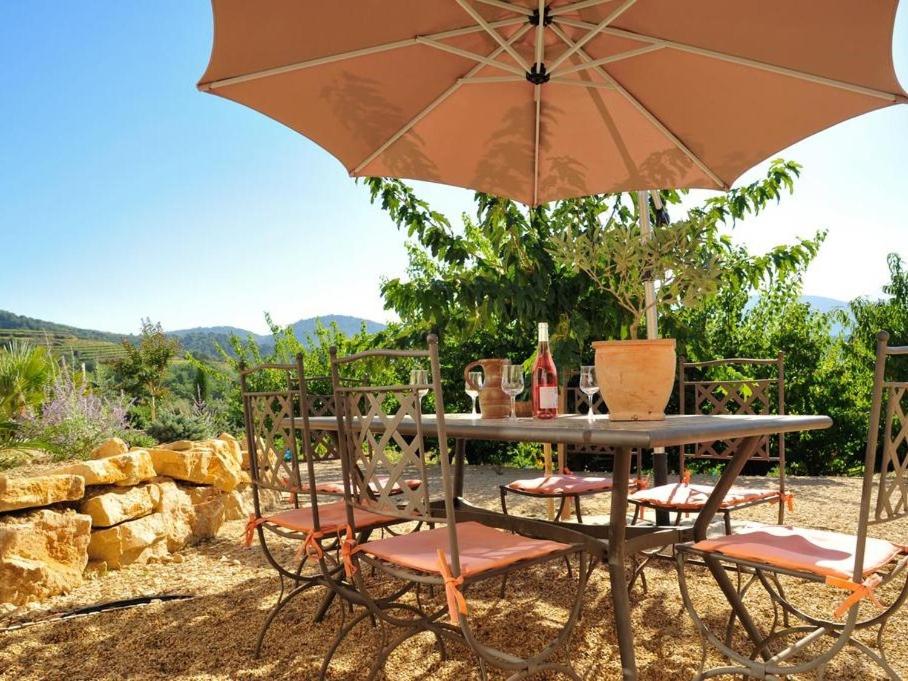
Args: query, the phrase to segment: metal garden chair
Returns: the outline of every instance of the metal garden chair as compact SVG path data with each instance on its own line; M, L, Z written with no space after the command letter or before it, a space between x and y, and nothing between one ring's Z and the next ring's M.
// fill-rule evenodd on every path
M609 492L613 489L613 483L610 477L582 475L573 473L568 467L568 457L609 457L615 454L611 448L592 445L569 445L559 444L558 449L558 473L527 479L520 479L499 486L501 509L507 514L507 497L508 493L543 499L561 500L556 517L565 521L570 512L567 505L572 500L577 522L583 522L580 501L580 497ZM590 400L573 381L576 374L568 379L567 384L561 393L559 414L585 413L592 408L595 413L606 414L607 409L599 392ZM642 451L636 450L637 479L631 481L631 490L643 487L642 470Z
M723 359L704 362L685 362L683 358L679 361L679 410L681 414L785 414L784 356L780 352L776 359ZM680 524L683 514L701 511L713 489L710 485L690 484L690 473L686 468L686 460L694 458L727 461L732 458L740 443L734 441L726 443L701 443L690 449L682 447L679 453L680 482L657 486L635 492L628 499L635 508L632 524L640 520L644 509L664 510L676 513L675 524ZM720 508L726 533L731 534L731 513L759 504L778 503L778 523L784 523L786 506L791 507L792 497L785 488L785 435L764 438L752 456L753 460L778 463L778 489L764 489L733 487L726 496ZM731 374L731 378L689 380L688 371L712 370ZM762 368L770 370L760 377L754 375ZM744 378L743 373L753 374Z
M346 534L342 550L347 580L333 586L350 603L363 606L363 611L342 627L324 660L321 672L324 676L340 643L367 617L398 630L398 634L376 651L368 678L376 678L390 654L406 640L424 631L434 634L442 656L446 658L446 639L464 643L477 654L483 679L487 664L505 670L513 680L551 669L578 679L569 664L556 662L551 657L567 642L580 613L583 593L594 562L588 552L589 540L578 533L550 524L491 512L456 508L453 471L449 460L436 337L428 336L428 350L409 351L375 350L338 358L335 348L330 349L347 486L348 516L364 509L429 526L435 523L443 526L363 543ZM533 655L523 658L489 647L476 638L464 592L477 582L571 555L577 555L579 567L576 593L567 621L555 639ZM431 367L426 384L352 387L341 383L340 374L367 360L427 361ZM438 437L438 465L430 465L423 430L422 400L427 393L433 398ZM415 491L403 485L403 493L390 494L391 485L407 476L418 477L423 484ZM446 603L436 604L426 601L426 589L443 588ZM387 581L394 585L389 595Z
M734 673L757 679L778 679L816 669L821 675L827 663L848 644L855 647L879 665L890 679L900 678L888 662L883 648L885 627L908 594L908 581L904 576L908 555L906 547L868 536L869 527L908 516L908 483L904 472L908 464L908 381L887 380L887 365L894 356L908 357L908 347L888 347L888 334L882 331L877 338L876 360L861 500L856 535L786 526L758 528L707 540L705 527L696 527L697 543L680 545L677 552L678 573L683 601L703 640L705 658L707 643L729 660L730 665L705 671L702 664L698 679ZM685 566L693 556L707 563L753 644L753 649L741 653L713 633L698 612L687 585ZM746 610L724 572L724 565L753 570L776 606L803 624L777 628L779 618L775 616L768 634L762 632ZM780 585L779 576L831 586L841 601L830 616L812 614L792 602ZM877 628L876 649L854 637L857 631ZM890 604L883 606L877 593L891 583ZM866 599L876 606L869 614L861 606ZM874 479L877 460L880 464L878 481Z
M358 509L353 520L349 521L343 500L320 501L321 486L317 479L315 462L338 457L335 434L309 429L309 417L334 413L334 397L330 394L312 394L308 392L302 357L298 356L294 364L265 364L241 370L240 379L252 483L254 512L247 523L246 542L249 547L257 533L260 546L267 560L278 573L280 588L278 599L260 628L254 654L259 655L267 632L273 621L291 599L313 588L326 585L324 577L342 574L341 563L333 554L339 547L339 533L350 524L365 535L373 529L397 523L396 519ZM263 494L266 490L280 495L288 508L266 514ZM281 559L277 550L282 540L298 541L298 549L291 559ZM334 592L329 590L314 619L320 621L333 600ZM328 379L310 379L325 384ZM293 587L286 591L287 580ZM307 497L308 505L300 504Z

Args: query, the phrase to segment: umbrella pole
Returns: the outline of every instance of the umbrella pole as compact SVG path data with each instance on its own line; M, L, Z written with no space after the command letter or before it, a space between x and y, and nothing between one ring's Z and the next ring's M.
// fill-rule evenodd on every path
M655 339L659 338L657 311L655 304L655 290L653 280L644 281L644 288L646 308L645 319L646 319L647 339ZM650 216L648 191L637 191L641 237L644 242L652 236L652 227ZM668 483L667 458L664 447L658 447L653 450L653 472L655 485L663 485ZM665 511L656 511L656 523L661 526L670 524L669 514ZM661 203L659 195L654 193L653 200Z

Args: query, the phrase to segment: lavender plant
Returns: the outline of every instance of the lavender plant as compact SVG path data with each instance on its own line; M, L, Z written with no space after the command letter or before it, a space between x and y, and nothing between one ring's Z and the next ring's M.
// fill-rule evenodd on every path
M30 411L19 419L21 433L25 436L49 443L54 459L84 458L105 438L126 435L128 430L127 409L130 402L124 397L106 398L96 394L82 384L81 380L65 367L58 373L48 392L46 400L40 411Z

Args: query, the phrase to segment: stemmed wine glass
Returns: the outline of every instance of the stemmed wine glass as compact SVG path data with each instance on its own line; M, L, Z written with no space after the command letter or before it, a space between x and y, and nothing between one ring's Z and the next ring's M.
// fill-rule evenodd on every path
M504 365L503 370L501 385L503 391L510 396L511 404L511 419L516 419L516 408L515 404L516 396L524 390L524 380L523 367L520 365Z
M428 372L424 369L413 369L410 373L410 385L420 385L427 386L428 382ZM420 400L429 392L428 386L418 390L418 393Z
M465 391L472 401L472 416L477 416L476 401L484 381L482 372L477 371L468 373L469 380L465 382Z
M596 378L595 370L595 366L581 366L579 385L580 390L587 396L588 405L588 422L593 422L594 403L593 399L599 388Z

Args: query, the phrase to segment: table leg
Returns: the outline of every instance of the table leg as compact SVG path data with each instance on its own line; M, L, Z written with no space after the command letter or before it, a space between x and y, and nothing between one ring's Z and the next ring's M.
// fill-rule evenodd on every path
M760 443L761 437L744 438L731 461L726 466L712 493L697 518L694 528L695 541L705 540L709 525L717 513L723 499ZM764 636L751 617L728 574L716 558L707 556L704 561L748 635L755 642L763 640Z
M626 681L632 681L637 678L637 674L625 561L626 521L628 488L630 468L631 450L627 447L619 447L616 451L613 474L614 481L611 500L608 547L609 572L616 630L622 667L622 678Z
M455 498L463 498L465 462L466 439L455 439L455 477L454 494Z
M543 457L544 475L547 477L552 475L552 444L547 442L543 444ZM555 512L554 499L550 497L547 500L546 506L547 510L547 517L549 521L555 520Z
M653 466L654 486L664 485L668 483L668 478L667 455L664 447L658 447L653 450ZM662 526L670 525L671 521L669 512L664 510L656 510L656 524Z

